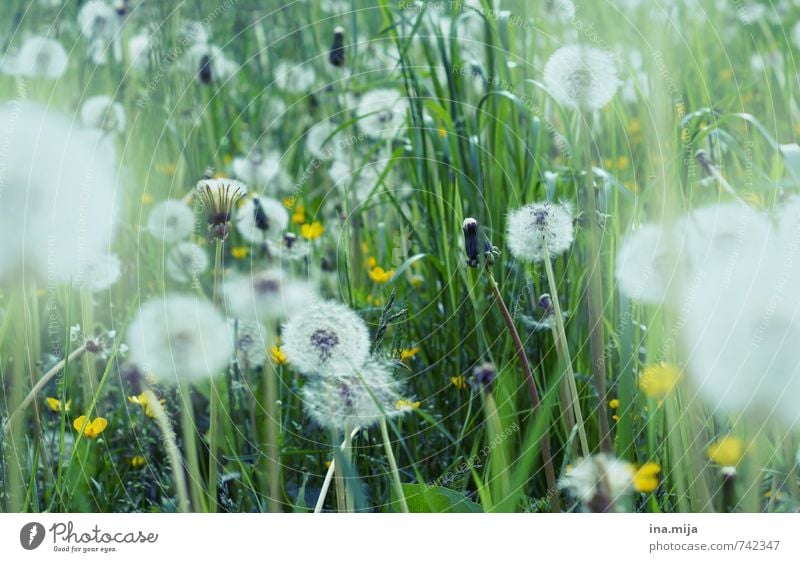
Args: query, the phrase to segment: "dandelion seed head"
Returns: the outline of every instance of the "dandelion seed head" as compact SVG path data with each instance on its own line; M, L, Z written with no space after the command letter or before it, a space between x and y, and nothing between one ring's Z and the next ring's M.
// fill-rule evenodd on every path
M147 229L151 236L166 243L173 243L184 239L191 235L194 228L194 214L191 208L181 200L165 200L154 206L148 217Z
M275 82L280 89L292 94L297 94L308 95L313 88L316 81L316 74L311 65L304 63L298 63L291 61L282 61L275 66L274 72Z
M0 68L3 73L17 76L36 77L51 79L59 78L66 71L68 64L68 55L62 44L55 39L39 36L33 36L25 39L18 51L6 54Z
M289 216L287 210L281 202L273 198L254 196L247 199L243 205L238 209L236 216L236 226L239 233L248 241L254 243L263 243L269 240L278 240L286 229L289 222Z
M250 319L254 318L266 323L274 322L291 316L303 309L312 305L316 300L316 293L309 284L303 281L293 279L279 268L272 268L258 273L233 275L225 280L223 291L228 312L240 318Z
M89 97L82 105L80 111L81 120L84 126L99 129L106 131L115 131L120 133L124 133L126 124L125 112L121 104L115 101L110 96L102 95Z
M612 455L604 453L600 453L589 457L579 459L563 477L560 484L591 510L600 510L608 508L614 512L622 508L621 501L633 491L633 480L635 472L630 464L620 460Z
M192 296L173 294L149 301L142 305L127 331L131 360L141 368L147 370L160 382L173 384L182 380L197 381L218 375L226 366L233 352L233 339L229 325L208 301Z
M321 373L333 373L361 367L368 358L370 342L369 333L363 320L347 306L331 301L322 301L306 307L293 316L285 323L282 333L282 348L290 365L302 373L309 375Z
M671 285L677 275L676 270L678 263L674 237L671 229L652 224L641 227L630 233L621 246L617 254L615 275L621 292L636 301L648 304L659 304L667 299Z
M169 249L166 259L165 266L165 270L167 274L171 279L180 283L195 282L199 276L206 272L210 266L210 259L206 249L193 242L187 241L178 243Z
M574 238L572 211L566 203L552 204L548 202L526 205L509 213L507 221L507 244L513 256L520 260L528 262L539 262L545 258L545 248L552 259L570 249Z
M268 151L264 152L254 149L245 157L235 157L232 163L233 175L246 184L259 187L264 189L268 188L272 191L281 191L288 183L285 172L281 166L281 154L276 151Z
M234 337L234 343L239 361L244 368L257 368L263 366L267 358L267 352L265 342L265 328L258 322L253 320L241 319L229 319L229 323Z
M560 48L548 59L544 71L544 82L551 93L559 103L567 107L588 111L600 109L609 103L621 84L617 74L617 66L613 57L608 53L597 48L577 45L569 45Z
M110 288L119 280L121 273L121 263L119 257L115 254L100 254L86 261L79 272L73 278L73 284L78 287L85 288L94 293L104 291Z
M406 113L404 97L397 91L389 89L376 89L364 94L359 102L356 111L359 127L368 137L380 139L391 139L397 136L406 123Z
M116 33L119 26L119 18L113 7L102 0L88 0L81 8L78 14L78 23L81 33L85 38L90 39L102 38L109 39L113 38Z

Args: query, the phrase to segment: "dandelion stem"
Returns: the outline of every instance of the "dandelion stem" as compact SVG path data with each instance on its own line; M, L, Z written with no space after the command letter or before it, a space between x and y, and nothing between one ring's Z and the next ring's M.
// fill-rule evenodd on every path
M319 496L316 503L314 513L320 513L324 505L324 501L334 475L336 468L336 461L334 457L331 461L321 488ZM351 438L354 438L360 429L358 426L351 432ZM339 446L340 451L344 449L345 444L344 442Z
M566 378L571 399L571 406L575 415L582 452L584 458L590 454L580 402L567 339L564 326L562 311L560 305L555 277L547 246L543 243L545 269L550 289L550 295L553 306L555 325L554 330L557 350L564 364L564 374Z
M279 397L278 378L275 364L271 361L267 361L264 367L264 384L266 419L266 453L268 469L268 493L267 502L270 513L277 513L282 511L280 498L281 494L281 470L279 436L280 423L277 410Z
M208 481L209 511L217 512L217 490L218 468L217 462L218 450L219 412L221 398L215 382L212 378L210 382L209 427L208 443L209 447L208 466ZM215 305L219 305L224 240L216 237L215 244L215 257L213 273L213 279L212 300Z
M610 452L612 451L606 408L605 359L605 340L603 318L603 295L600 250L600 231L598 223L598 212L594 188L592 163L591 132L588 121L585 121L584 136L586 176L585 195L582 199L585 205L584 210L589 226L587 241L588 311L590 330L590 346L593 377L599 400L598 409L600 432L600 445L603 451Z
M181 456L175 440L175 436L166 413L163 407L158 399L152 399L149 403L160 430L169 459L172 471L173 480L178 498L178 508L180 512L185 513L190 512L190 506L188 490L185 478Z
M487 276L488 283L497 303L513 342L524 373L532 406L532 413L536 413L540 406L539 396L528 360L521 340L510 313L503 299L493 275L489 269L484 269ZM560 502L558 497L557 488L549 440L549 431L545 430L540 445L548 490L552 492L551 497L551 511L560 512Z
M382 438L393 480L398 500L404 513L409 513L408 505L404 493L395 456L392 448L385 417L381 417L380 423Z

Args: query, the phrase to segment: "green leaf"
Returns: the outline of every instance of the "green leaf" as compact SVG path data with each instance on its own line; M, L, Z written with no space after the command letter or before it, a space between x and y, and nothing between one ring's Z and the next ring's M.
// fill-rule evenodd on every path
M402 487L410 512L415 513L479 513L483 511L480 505L474 502L461 493L443 487L435 486L429 487L424 484L403 484Z

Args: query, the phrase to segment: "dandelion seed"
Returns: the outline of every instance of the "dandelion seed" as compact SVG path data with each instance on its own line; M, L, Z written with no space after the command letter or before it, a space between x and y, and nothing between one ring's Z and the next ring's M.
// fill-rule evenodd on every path
M633 489L634 469L629 463L620 460L609 454L601 453L585 458L579 459L577 463L569 469L561 481L561 485L593 512L620 511L624 509L624 501Z
M124 133L126 124L125 112L121 104L113 101L110 96L101 95L88 98L82 105L80 111L81 120L84 126L99 129L106 131L115 131L120 133Z
M334 373L360 368L366 361L369 355L370 339L368 330L363 320L347 306L331 301L323 301L308 307L289 318L282 331L282 348L290 365L302 373L310 375L321 373Z
M564 203L554 205L548 202L530 204L509 213L507 224L508 245L511 253L518 259L529 262L538 262L543 260L545 256L545 248L552 259L570 249L574 238L572 212L568 205Z
M108 425L108 421L102 417L98 417L93 420L89 420L84 414L74 420L73 425L76 431L83 433L83 436L89 439L97 439L104 431Z
M386 89L376 89L365 94L361 99L356 111L359 128L369 137L379 139L391 139L397 136L406 123L406 113L404 97L397 91Z
M314 303L316 299L315 293L311 286L303 281L295 280L277 267L247 275L233 275L226 279L223 288L227 309L238 318L257 319L268 324L289 317Z
M288 226L289 218L287 210L278 200L266 197L253 196L245 200L244 204L238 209L236 216L236 226L239 233L248 241L254 243L263 243L269 240L278 240Z
M210 259L206 249L192 242L186 241L177 244L169 250L166 258L165 269L167 274L171 279L180 283L195 282L204 273L210 268Z
M182 65L184 71L197 76L198 81L204 84L218 83L225 82L238 72L239 66L225 55L219 47L205 43L194 43L186 53Z
M3 73L17 76L36 77L51 79L56 79L62 76L68 67L68 55L61 43L54 39L38 36L34 36L26 39L18 51L6 54L0 68Z
M147 229L151 236L166 243L172 243L180 241L190 236L194 228L194 215L191 208L181 200L167 200L159 203L153 207L148 217Z
M609 103L622 83L618 80L616 64L612 56L600 49L578 45L570 45L559 48L548 60L544 70L544 81L550 92L559 103L567 107L588 111L600 109Z
M152 373L158 381L173 384L181 380L195 381L216 376L227 364L233 352L233 340L228 324L209 302L195 297L180 295L167 295L166 297L149 301L142 306L127 331L131 360L142 369Z

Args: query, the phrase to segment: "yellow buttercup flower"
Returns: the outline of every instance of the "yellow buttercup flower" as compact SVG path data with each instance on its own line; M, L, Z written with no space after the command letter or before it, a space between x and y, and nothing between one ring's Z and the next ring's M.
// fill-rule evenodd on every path
M447 132L446 128L442 127L439 127L438 129L438 133L440 137L440 138L444 138L447 136Z
M450 378L450 380L452 385L458 390L465 390L467 387L466 377L462 376L454 376Z
M398 399L395 405L396 409L401 410L410 410L419 409L421 402L417 401L413 402L405 399Z
M285 354L278 345L273 345L270 351L270 354L273 362L279 365L283 365L287 363L287 359Z
M69 400L64 404L58 399L51 397L47 397L46 402L51 411L56 412L69 412L71 405L71 400Z
M641 121L637 118L632 118L628 123L627 130L630 135L636 135L641 132Z
M155 402L156 398L152 391L147 390L136 396L128 396L128 401L140 405L143 409L147 417L151 418L155 417L155 413L153 409L153 403ZM167 402L163 399L159 401L162 406Z
M135 455L137 456L132 457L130 461L130 464L132 468L137 469L142 467L146 464L146 460L143 456L139 455Z
M231 249L231 255L234 259L239 260L245 259L248 256L249 250L247 247L242 246L238 246Z
M661 468L659 464L654 462L647 462L638 469L634 475L633 482L634 489L639 492L649 493L655 490L659 484L658 476L661 471Z
M609 402L609 407L612 409L618 409L620 404L618 399L611 399Z
M420 348L418 347L412 347L414 348L403 349L401 350L400 357L401 362L406 362L413 357L419 352Z
M646 366L640 376L639 385L640 390L648 397L659 400L663 400L681 378L681 370L677 365L668 363L659 363Z
M707 448L707 456L713 462L721 466L728 467L736 466L741 460L744 454L744 443L740 438L733 436L727 436L721 438Z
M293 196L289 196L291 197L284 197L282 201L285 208L290 209L294 207L296 200L297 199Z
M141 201L143 205L149 205L153 203L154 199L151 194L145 193L142 196Z
M301 202L297 202L294 207L294 211L292 215L292 222L295 224L301 224L305 222L305 207Z
M629 166L630 162L627 156L619 156L617 159L616 164L616 168L621 171L622 171L626 170Z
M156 170L160 173L168 176L172 176L176 173L177 169L177 165L174 163L163 163L156 166Z
M315 221L310 224L306 223L301 225L300 230L300 235L309 240L313 240L319 238L325 231L325 229L319 221Z
M729 81L733 79L734 74L732 69L728 68L725 68L721 70L719 74L720 78L724 81Z
M372 256L368 258L367 263L368 268L373 268L377 267L377 260L373 257Z
M393 276L396 270L384 270L381 266L377 266L369 270L368 274L371 280L379 284L383 284L389 281Z
M98 417L90 421L84 414L75 419L72 426L78 431L83 433L84 437L91 439L96 439L107 428L108 422L105 418Z

